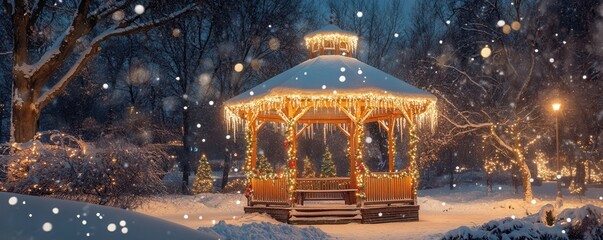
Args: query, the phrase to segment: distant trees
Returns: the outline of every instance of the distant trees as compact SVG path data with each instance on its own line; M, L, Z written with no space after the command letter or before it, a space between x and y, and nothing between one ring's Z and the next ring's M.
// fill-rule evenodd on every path
M582 88L586 85L594 89L599 88L591 83L579 84L590 77L593 69L585 64L597 61L586 53L584 62L565 51L573 51L572 42L579 35L586 46L592 45L592 38L583 27L594 21L592 13L583 15L580 21L575 14L566 15L568 10L586 12L597 8L594 3L588 6L570 3L555 3L547 4L534 1L514 1L511 6L502 1L485 2L469 1L442 1L434 3L422 3L418 5L429 4L439 19L436 29L442 29L442 34L425 26L434 20L417 17L412 29L415 37L436 40L435 44L422 46L414 57L415 68L409 69L411 78L439 79L435 81L427 80L429 89L438 96L441 106L440 114L452 128L444 133L452 137L470 134L484 139L484 144L490 144L500 157L510 160L512 174L521 178L524 199L529 202L532 198L531 185L532 171L529 150L538 146L547 148L546 144L539 143L546 135L551 136L553 114L550 108L553 99L561 99L571 109L574 94L564 93L565 89ZM601 99L593 95L584 105L601 104ZM597 125L592 116L584 118L589 122L577 126ZM495 154L485 153L481 158L492 158ZM579 22L581 27L571 26L573 22ZM567 20L564 24L555 22ZM567 109L570 113L576 110ZM588 132L596 132L594 128Z
M144 5L136 5L136 12L129 10L135 8L131 1L107 2L98 2L90 0L83 0L79 2L64 2L62 8L54 8L50 2L40 1L30 5L29 1L23 0L10 1L3 0L4 11L11 17L13 42L12 47L13 95L12 100L14 140L18 142L25 142L33 138L37 130L37 125L42 109L64 91L70 81L74 79L77 75L100 49L101 44L110 37L148 30L159 25L164 24L194 9L195 3L183 4L178 7L164 3L159 7L159 2L153 2L146 5L152 14L142 15L144 11ZM56 18L52 16L66 14L74 18ZM162 12L161 9L169 9Z

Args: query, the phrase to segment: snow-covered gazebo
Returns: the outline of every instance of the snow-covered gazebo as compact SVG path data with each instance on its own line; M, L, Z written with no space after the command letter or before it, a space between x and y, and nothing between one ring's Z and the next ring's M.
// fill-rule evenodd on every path
M360 61L355 58L358 39L357 35L340 29L333 24L305 36L305 42L310 54L310 59L225 102L225 114L233 130L244 123L247 145L245 170L247 174L249 202L246 212L265 212L282 221L291 222L314 222L311 217L321 214L307 214L308 205L302 207L304 200L341 199L361 215L335 218L341 220L369 222L418 220L418 208L416 201L416 183L418 176L416 165L417 144L416 125L421 123L432 124L436 114L435 106L436 98L431 94ZM338 129L349 138L350 178L310 179L297 178L297 138L309 127L318 124ZM283 174L260 175L255 171L257 156L257 132L267 122L281 123L285 128L285 147L287 151L287 168ZM364 124L377 121L388 133L389 151L389 172L383 173L370 172L363 162ZM408 126L410 166L401 171L394 171L395 146L395 128L401 131ZM326 212L322 219L330 216ZM384 215L377 219L377 213ZM256 207L260 204L266 207Z

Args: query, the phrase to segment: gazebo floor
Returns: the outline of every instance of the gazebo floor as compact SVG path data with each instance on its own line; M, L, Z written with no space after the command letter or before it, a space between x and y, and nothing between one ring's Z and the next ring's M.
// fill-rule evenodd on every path
M244 207L245 213L264 213L269 215L278 221L291 224L342 224L355 222L364 224L394 222L419 221L419 205L371 205L360 207L354 205L350 205L331 203L325 203L321 204L314 204L298 205L294 207L273 205L273 206L256 205Z

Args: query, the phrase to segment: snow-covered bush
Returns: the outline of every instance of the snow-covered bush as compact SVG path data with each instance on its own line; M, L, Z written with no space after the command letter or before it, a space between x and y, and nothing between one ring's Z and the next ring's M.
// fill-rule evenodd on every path
M547 226L546 221L548 220L546 215L554 212L550 205L546 205L538 214L534 214L521 219L517 219L507 218L499 220L493 220L481 226L471 228L464 226L447 233L441 238L445 240L462 239L507 239L511 240L518 239L544 239L548 240L565 239L578 239L599 240L603 239L603 208L597 207L593 205L586 205L580 208L570 209L565 209L555 218L553 226Z
M141 197L165 192L165 188L160 178L162 161L168 160L167 154L160 149L152 147L138 146L122 141L117 140L101 142L95 146L83 142L73 137L61 133L51 132L47 138L41 136L32 141L21 144L11 144L12 154L0 156L0 165L7 166L6 176L0 187L4 191L34 195L45 195L59 198L82 201L124 208L131 208L140 204Z

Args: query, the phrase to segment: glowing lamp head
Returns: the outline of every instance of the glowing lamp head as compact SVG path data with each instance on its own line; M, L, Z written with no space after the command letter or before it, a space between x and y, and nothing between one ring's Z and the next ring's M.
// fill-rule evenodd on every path
M560 110L561 106L561 104L559 103L553 103L552 106L553 110L556 111Z

